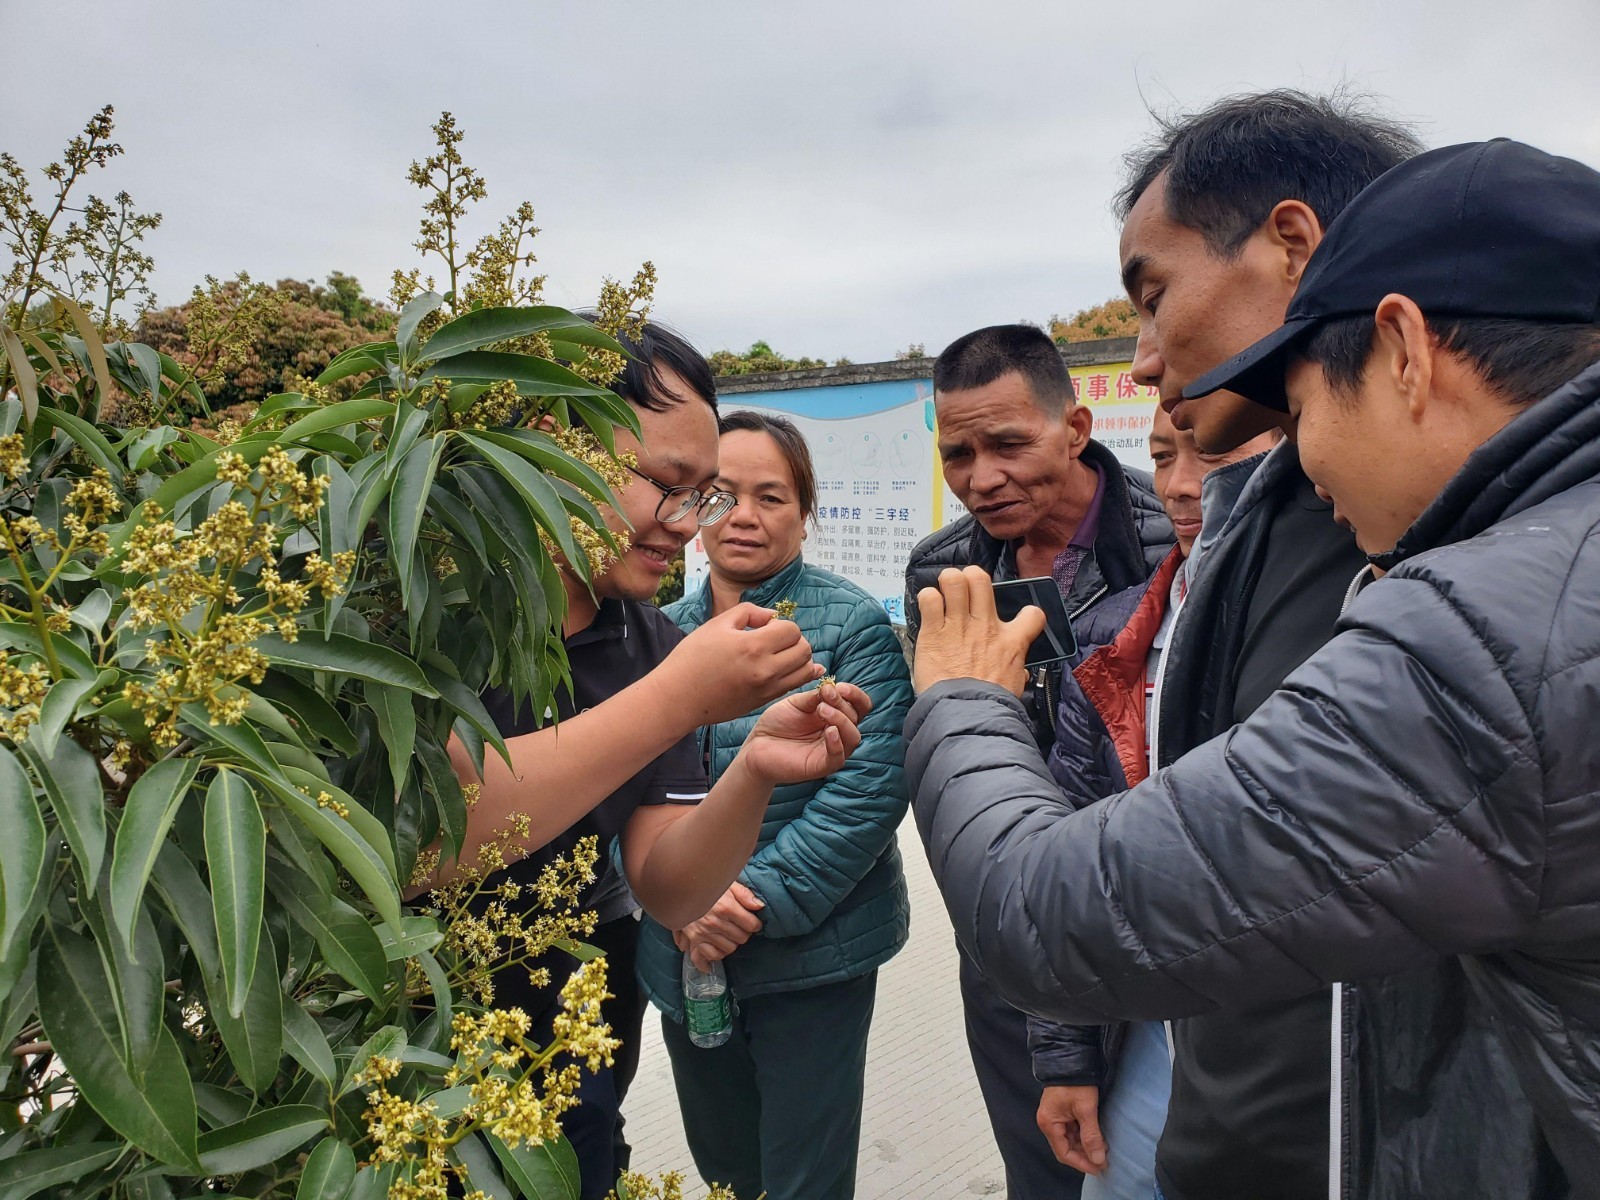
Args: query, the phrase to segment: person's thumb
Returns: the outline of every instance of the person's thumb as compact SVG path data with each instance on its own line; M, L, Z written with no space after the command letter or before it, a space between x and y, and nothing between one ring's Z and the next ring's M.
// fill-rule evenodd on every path
M747 909L754 910L766 907L764 903L748 886L737 880L731 886L737 899Z
M1089 1160L1097 1166L1103 1166L1107 1158L1107 1147L1098 1122L1098 1104L1086 1104L1079 1107L1077 1114L1080 1142Z
M1006 623L1008 627L1025 636L1029 644L1047 629L1047 618L1042 608L1034 605L1030 605L1023 608L1014 619Z
M724 618L735 629L756 629L764 627L774 619L775 615L774 611L749 602L741 602L728 611Z

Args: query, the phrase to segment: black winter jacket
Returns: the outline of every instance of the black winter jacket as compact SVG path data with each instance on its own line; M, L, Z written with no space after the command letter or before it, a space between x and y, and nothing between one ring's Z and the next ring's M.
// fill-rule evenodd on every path
M1520 415L1476 452L1381 564L1393 570L1352 602L1336 635L1247 720L1124 795L1072 812L1045 768L1016 698L993 685L953 680L925 693L907 721L908 769L919 826L960 942L1004 998L1029 1012L1065 1021L1173 1018L1364 979L1359 1005L1339 1015L1360 1074L1345 1080L1336 1194L1378 1196L1600 1197L1600 743L1592 729L1600 683L1600 363ZM1488 1043L1502 1050L1528 1113L1483 1099L1507 1082L1486 1058L1481 1090L1433 1091L1461 1049L1478 1054ZM1457 988L1419 998L1384 977L1438 956L1451 959Z

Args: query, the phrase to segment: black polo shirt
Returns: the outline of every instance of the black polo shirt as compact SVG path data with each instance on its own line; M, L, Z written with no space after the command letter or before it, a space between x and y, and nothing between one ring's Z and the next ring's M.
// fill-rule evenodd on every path
M572 689L558 688L555 712L539 722L526 704L515 708L507 691L493 688L483 696L484 703L505 738L525 734L550 723L551 716L566 720L599 704L643 678L666 658L684 635L658 608L635 601L606 599L591 625L564 640L572 679ZM558 855L569 854L583 837L596 836L601 857L596 865L597 878L585 894L583 907L596 909L603 921L617 917L633 908L618 873L611 867L611 843L642 804L697 804L707 793L706 777L692 732L642 769L576 823L507 871L518 882L531 883ZM628 737L628 730L617 730L619 743ZM529 804L537 804L540 798L530 795Z

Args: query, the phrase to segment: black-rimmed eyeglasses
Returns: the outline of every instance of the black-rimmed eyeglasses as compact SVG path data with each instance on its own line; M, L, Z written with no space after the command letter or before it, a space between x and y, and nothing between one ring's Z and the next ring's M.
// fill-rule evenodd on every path
M696 488L684 486L668 487L633 466L628 466L630 471L658 489L663 494L655 513L656 520L665 526L681 521L692 512L696 513L697 524L702 527L712 525L727 515L739 502L733 493L715 489L704 493Z

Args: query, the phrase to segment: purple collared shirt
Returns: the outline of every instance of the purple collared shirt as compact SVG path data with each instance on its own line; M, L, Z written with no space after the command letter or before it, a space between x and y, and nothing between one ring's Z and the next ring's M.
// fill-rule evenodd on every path
M1064 600L1069 596L1082 561L1093 547L1097 535L1100 512L1105 489L1104 472L1096 465L1090 464L1097 477L1097 486L1090 504L1076 531L1067 546L1055 559L1052 565L1051 574Z

